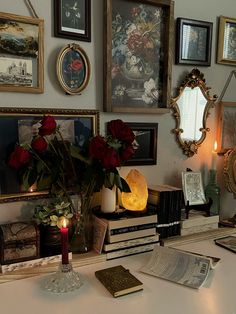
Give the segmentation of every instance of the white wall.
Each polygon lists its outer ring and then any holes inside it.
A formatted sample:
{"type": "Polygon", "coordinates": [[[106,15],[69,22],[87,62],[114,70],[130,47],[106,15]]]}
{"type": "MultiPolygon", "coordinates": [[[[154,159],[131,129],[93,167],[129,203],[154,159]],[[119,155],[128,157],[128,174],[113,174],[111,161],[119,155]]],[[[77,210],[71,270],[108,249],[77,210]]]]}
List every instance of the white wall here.
{"type": "MultiPolygon", "coordinates": [[[[57,55],[61,48],[72,41],[65,39],[53,37],[53,1],[43,0],[31,0],[38,15],[45,20],[45,93],[38,94],[2,93],[0,99],[0,107],[66,108],[79,109],[97,109],[101,111],[100,121],[101,133],[104,128],[104,122],[114,118],[120,118],[128,122],[155,122],[159,123],[158,137],[157,166],[140,166],[139,170],[146,176],[149,184],[168,184],[181,185],[181,172],[188,167],[195,171],[202,170],[205,184],[207,180],[208,170],[211,164],[211,153],[216,135],[216,122],[215,109],[211,109],[208,121],[209,132],[205,141],[200,148],[197,155],[191,158],[186,158],[177,144],[171,131],[175,126],[175,121],[170,113],[162,115],[138,114],[111,114],[102,112],[102,100],[103,81],[102,77],[103,61],[103,0],[92,0],[92,43],[77,42],[87,53],[91,63],[92,75],[89,85],[82,95],[74,96],[65,95],[57,82],[55,66],[57,55]]],[[[220,65],[215,63],[217,31],[217,17],[223,15],[231,17],[235,10],[235,0],[175,0],[175,17],[181,17],[213,22],[212,67],[198,67],[205,75],[207,85],[212,87],[211,93],[219,95],[231,70],[236,69],[232,66],[220,65]]],[[[20,202],[0,204],[0,222],[23,218],[31,215],[34,203],[20,202]]],[[[222,178],[223,157],[218,157],[218,177],[222,192],[222,206],[221,215],[225,217],[231,216],[236,210],[236,202],[231,194],[225,191],[222,178]]],[[[0,3],[0,11],[28,16],[29,12],[23,1],[7,0],[0,3]]],[[[175,89],[183,72],[190,71],[194,66],[173,65],[172,72],[172,95],[174,96],[175,89]]],[[[122,167],[121,174],[127,174],[130,168],[122,167]]],[[[236,94],[230,96],[236,98],[236,94]]]]}

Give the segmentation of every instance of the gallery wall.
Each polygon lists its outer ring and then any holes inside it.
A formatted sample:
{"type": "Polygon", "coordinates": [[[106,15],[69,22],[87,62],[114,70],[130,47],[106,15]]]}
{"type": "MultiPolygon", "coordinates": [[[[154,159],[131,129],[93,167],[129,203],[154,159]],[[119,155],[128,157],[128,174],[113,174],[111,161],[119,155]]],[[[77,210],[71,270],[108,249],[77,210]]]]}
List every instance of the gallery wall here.
{"type": "MultiPolygon", "coordinates": [[[[210,130],[205,141],[201,146],[197,154],[191,158],[185,157],[177,144],[171,131],[176,125],[171,113],[159,114],[137,114],[133,113],[121,114],[103,113],[103,78],[102,74],[103,68],[103,0],[92,0],[92,27],[91,42],[76,42],[87,52],[91,65],[91,78],[88,86],[81,95],[71,96],[65,94],[58,83],[56,75],[56,61],[59,51],[67,44],[74,41],[55,37],[53,33],[54,14],[52,1],[44,0],[39,1],[31,0],[33,5],[39,17],[45,20],[45,56],[44,60],[45,78],[45,89],[43,94],[34,94],[1,92],[0,107],[50,108],[81,109],[96,109],[100,111],[100,128],[102,134],[105,122],[115,118],[119,118],[128,122],[153,122],[158,124],[157,166],[141,166],[137,167],[146,177],[149,184],[172,184],[181,187],[181,172],[188,167],[195,171],[202,171],[205,185],[208,179],[208,171],[211,165],[213,145],[216,137],[216,108],[211,109],[209,118],[207,123],[210,130]]],[[[207,86],[211,86],[211,93],[220,95],[224,85],[230,73],[236,67],[225,65],[216,64],[217,28],[219,15],[223,15],[231,17],[235,10],[235,0],[200,0],[196,1],[190,0],[175,0],[175,18],[180,17],[213,22],[212,60],[210,67],[198,67],[205,75],[207,86]]],[[[34,206],[33,202],[13,202],[0,205],[0,222],[22,219],[29,217],[34,206]]],[[[217,160],[218,180],[221,190],[221,217],[231,217],[236,211],[236,202],[232,194],[225,190],[222,174],[223,166],[223,156],[217,160]]],[[[1,2],[0,11],[27,16],[31,15],[23,1],[8,0],[1,2]]],[[[172,93],[174,97],[176,88],[184,74],[192,70],[194,66],[177,65],[173,63],[172,72],[172,93]]],[[[236,101],[236,95],[234,91],[234,86],[230,86],[224,100],[236,101]]],[[[125,176],[131,168],[124,167],[119,171],[125,176]]]]}

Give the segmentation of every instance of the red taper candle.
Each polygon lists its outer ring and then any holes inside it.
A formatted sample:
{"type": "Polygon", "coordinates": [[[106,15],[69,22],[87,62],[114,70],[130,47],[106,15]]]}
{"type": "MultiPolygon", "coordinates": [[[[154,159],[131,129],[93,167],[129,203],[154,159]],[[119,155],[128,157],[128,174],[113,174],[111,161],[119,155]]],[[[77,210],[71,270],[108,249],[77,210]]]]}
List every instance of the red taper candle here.
{"type": "Polygon", "coordinates": [[[67,264],[69,263],[68,250],[68,229],[66,225],[66,219],[63,220],[63,225],[61,229],[61,238],[62,254],[62,264],[67,264]]]}

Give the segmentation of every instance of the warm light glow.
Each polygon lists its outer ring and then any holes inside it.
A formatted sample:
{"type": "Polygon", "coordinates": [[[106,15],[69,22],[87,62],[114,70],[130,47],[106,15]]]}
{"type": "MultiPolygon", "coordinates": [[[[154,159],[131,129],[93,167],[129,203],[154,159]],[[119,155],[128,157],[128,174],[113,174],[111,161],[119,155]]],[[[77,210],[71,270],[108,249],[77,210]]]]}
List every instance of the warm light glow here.
{"type": "Polygon", "coordinates": [[[126,193],[122,192],[121,194],[121,198],[122,206],[126,209],[132,211],[141,211],[146,209],[147,202],[148,196],[148,190],[146,180],[144,176],[138,171],[138,170],[134,169],[129,172],[129,173],[126,178],[126,182],[127,182],[129,186],[131,191],[130,193],[126,193]]]}
{"type": "Polygon", "coordinates": [[[62,225],[63,228],[66,228],[67,226],[67,222],[66,218],[63,218],[62,225]]]}
{"type": "Polygon", "coordinates": [[[217,149],[217,141],[215,139],[214,146],[214,150],[216,153],[217,149]]]}
{"type": "Polygon", "coordinates": [[[37,185],[35,182],[33,185],[29,187],[28,191],[32,193],[32,192],[37,191],[37,185]]]}

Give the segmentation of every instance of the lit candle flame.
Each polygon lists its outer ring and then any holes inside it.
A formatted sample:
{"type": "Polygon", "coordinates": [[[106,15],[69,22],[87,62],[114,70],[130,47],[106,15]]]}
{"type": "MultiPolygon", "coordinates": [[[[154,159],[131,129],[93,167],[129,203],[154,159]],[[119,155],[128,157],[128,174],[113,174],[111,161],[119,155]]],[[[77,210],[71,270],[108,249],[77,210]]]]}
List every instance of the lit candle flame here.
{"type": "Polygon", "coordinates": [[[64,218],[62,223],[62,227],[65,228],[67,227],[67,222],[66,218],[64,218]]]}
{"type": "Polygon", "coordinates": [[[214,146],[214,150],[216,153],[217,149],[217,141],[215,139],[214,146]]]}

